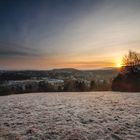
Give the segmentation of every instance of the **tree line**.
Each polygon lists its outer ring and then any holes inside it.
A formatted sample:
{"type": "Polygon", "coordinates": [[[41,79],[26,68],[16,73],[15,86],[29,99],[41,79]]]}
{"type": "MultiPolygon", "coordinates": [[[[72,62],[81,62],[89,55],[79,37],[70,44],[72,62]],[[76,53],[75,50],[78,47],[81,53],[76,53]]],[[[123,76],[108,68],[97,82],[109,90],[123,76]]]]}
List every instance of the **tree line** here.
{"type": "Polygon", "coordinates": [[[21,83],[21,84],[6,86],[8,85],[3,86],[3,85],[4,84],[0,85],[0,95],[18,94],[24,93],[41,92],[78,92],[95,91],[107,91],[111,90],[111,81],[109,82],[105,80],[101,81],[97,81],[95,82],[94,80],[87,82],[88,81],[76,80],[65,80],[64,83],[58,84],[52,84],[45,81],[36,82],[24,84],[21,83]]]}

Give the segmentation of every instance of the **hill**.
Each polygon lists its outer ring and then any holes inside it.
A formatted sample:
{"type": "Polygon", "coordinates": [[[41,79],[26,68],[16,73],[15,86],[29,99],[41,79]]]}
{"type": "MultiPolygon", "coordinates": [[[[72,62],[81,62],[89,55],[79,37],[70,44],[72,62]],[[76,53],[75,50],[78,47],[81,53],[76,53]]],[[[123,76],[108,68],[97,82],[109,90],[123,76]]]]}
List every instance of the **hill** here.
{"type": "Polygon", "coordinates": [[[89,80],[96,79],[101,80],[99,79],[105,80],[114,78],[118,73],[118,70],[116,69],[108,69],[90,70],[80,70],[69,68],[65,68],[67,69],[62,69],[44,70],[35,70],[13,71],[7,70],[9,71],[4,70],[6,71],[1,70],[0,73],[0,80],[24,80],[36,78],[46,77],[58,79],[64,79],[62,80],[74,78],[79,79],[84,79],[89,80]]]}

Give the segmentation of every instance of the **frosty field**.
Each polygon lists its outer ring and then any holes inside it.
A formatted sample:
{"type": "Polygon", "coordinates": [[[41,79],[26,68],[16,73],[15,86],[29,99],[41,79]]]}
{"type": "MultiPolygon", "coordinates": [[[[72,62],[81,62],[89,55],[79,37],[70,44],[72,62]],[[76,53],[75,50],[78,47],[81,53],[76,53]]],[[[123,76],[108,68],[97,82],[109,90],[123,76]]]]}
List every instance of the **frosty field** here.
{"type": "Polygon", "coordinates": [[[133,93],[93,92],[85,92],[81,93],[38,93],[17,95],[3,96],[0,97],[0,140],[140,140],[140,93],[133,93]]]}

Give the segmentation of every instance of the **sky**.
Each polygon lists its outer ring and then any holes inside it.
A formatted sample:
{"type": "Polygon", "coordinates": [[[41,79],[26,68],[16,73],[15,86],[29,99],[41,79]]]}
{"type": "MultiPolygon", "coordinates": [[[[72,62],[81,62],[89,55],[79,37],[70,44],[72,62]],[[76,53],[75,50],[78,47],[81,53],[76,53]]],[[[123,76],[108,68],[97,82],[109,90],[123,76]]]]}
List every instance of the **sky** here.
{"type": "Polygon", "coordinates": [[[122,56],[130,50],[140,52],[140,0],[0,0],[0,69],[41,69],[66,68],[89,69],[95,69],[109,67],[114,67],[118,66],[121,60],[122,56]]]}

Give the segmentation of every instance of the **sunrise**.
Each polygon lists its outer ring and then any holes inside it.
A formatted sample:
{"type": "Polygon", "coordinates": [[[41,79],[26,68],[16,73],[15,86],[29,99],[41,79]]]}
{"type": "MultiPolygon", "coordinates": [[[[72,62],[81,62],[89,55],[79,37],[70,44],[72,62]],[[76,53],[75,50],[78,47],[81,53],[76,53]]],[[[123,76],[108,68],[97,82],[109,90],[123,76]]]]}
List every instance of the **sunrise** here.
{"type": "Polygon", "coordinates": [[[120,64],[116,64],[117,58],[120,59],[120,57],[132,49],[140,52],[140,32],[139,28],[140,22],[140,14],[139,1],[135,0],[133,1],[127,0],[121,1],[111,0],[103,0],[99,1],[93,0],[65,0],[56,0],[26,1],[17,1],[19,0],[9,1],[1,1],[0,15],[1,19],[0,26],[0,65],[2,69],[20,69],[21,62],[23,69],[52,69],[56,67],[61,68],[70,67],[84,69],[94,69],[108,67],[116,67],[120,64]],[[25,62],[28,60],[29,64],[25,62]]]}
{"type": "Polygon", "coordinates": [[[140,140],[140,0],[0,0],[0,140],[140,140]]]}

